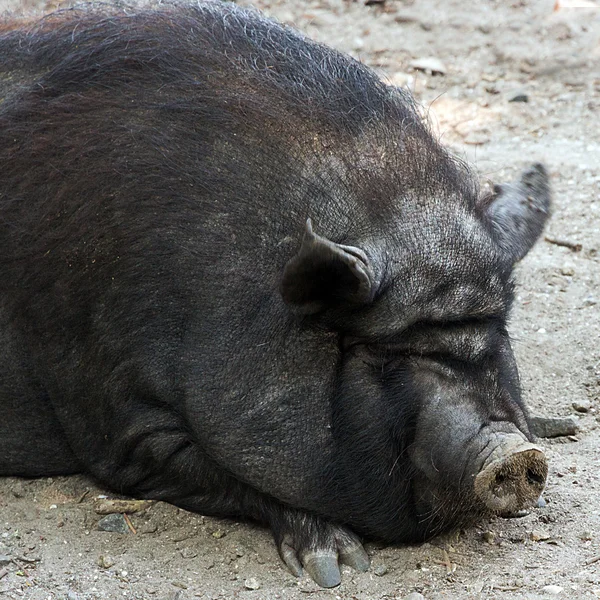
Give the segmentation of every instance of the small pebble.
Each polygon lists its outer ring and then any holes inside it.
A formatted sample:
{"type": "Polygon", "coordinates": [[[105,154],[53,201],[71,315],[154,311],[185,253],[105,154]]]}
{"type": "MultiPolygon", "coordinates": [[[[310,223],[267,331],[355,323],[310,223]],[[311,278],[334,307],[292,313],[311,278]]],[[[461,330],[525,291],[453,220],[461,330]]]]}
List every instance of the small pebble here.
{"type": "Polygon", "coordinates": [[[403,600],[426,600],[425,597],[421,594],[417,592],[413,592],[403,598],[403,600]]]}
{"type": "Polygon", "coordinates": [[[184,547],[180,552],[182,557],[188,559],[197,557],[197,552],[193,549],[189,547],[184,547]]]}
{"type": "Polygon", "coordinates": [[[485,531],[482,536],[483,540],[489,544],[494,544],[496,539],[496,535],[494,532],[490,531],[485,531]]]}
{"type": "Polygon", "coordinates": [[[591,403],[586,401],[577,401],[572,403],[572,406],[575,411],[582,413],[588,413],[591,408],[591,403]]]}
{"type": "Polygon", "coordinates": [[[115,562],[110,556],[106,555],[100,555],[97,562],[98,566],[103,569],[107,569],[111,567],[115,564],[115,562]]]}
{"type": "Polygon", "coordinates": [[[127,534],[131,532],[122,514],[111,514],[101,519],[98,523],[97,526],[100,531],[121,533],[122,534],[127,534]]]}
{"type": "Polygon", "coordinates": [[[149,522],[141,525],[137,530],[139,534],[149,534],[154,533],[158,530],[158,526],[154,523],[149,522]]]}
{"type": "Polygon", "coordinates": [[[522,90],[514,90],[507,95],[508,102],[521,102],[525,103],[529,101],[528,95],[522,90]]]}
{"type": "Polygon", "coordinates": [[[530,539],[533,541],[544,541],[550,539],[550,535],[544,531],[540,530],[533,530],[530,534],[530,539]]]}
{"type": "Polygon", "coordinates": [[[172,581],[171,584],[173,586],[184,590],[188,588],[187,584],[184,583],[180,581],[172,581]]]}
{"type": "Polygon", "coordinates": [[[67,600],[78,600],[79,598],[78,594],[71,590],[67,592],[67,600]]]}
{"type": "Polygon", "coordinates": [[[12,556],[8,555],[0,555],[0,567],[6,566],[10,564],[12,561],[12,556]]]}
{"type": "Polygon", "coordinates": [[[427,72],[433,75],[437,74],[442,75],[446,74],[447,69],[442,61],[434,57],[426,57],[413,60],[409,66],[415,70],[427,72]]]}
{"type": "Polygon", "coordinates": [[[564,589],[560,586],[554,585],[547,585],[543,587],[541,591],[548,594],[556,595],[560,594],[563,590],[564,589]]]}
{"type": "Polygon", "coordinates": [[[212,536],[217,539],[221,539],[222,538],[226,535],[225,532],[219,529],[212,533],[212,536]]]}
{"type": "Polygon", "coordinates": [[[11,489],[12,493],[15,498],[20,498],[24,497],[25,493],[24,484],[20,481],[18,481],[13,484],[11,489]]]}
{"type": "Polygon", "coordinates": [[[593,533],[590,531],[584,531],[579,536],[582,541],[591,541],[593,538],[593,533]]]}
{"type": "Polygon", "coordinates": [[[388,568],[385,564],[381,564],[381,565],[376,566],[373,571],[375,575],[380,577],[388,573],[388,568]]]}
{"type": "Polygon", "coordinates": [[[250,579],[246,579],[244,583],[244,587],[250,590],[256,590],[260,589],[261,585],[259,581],[255,578],[248,578],[250,579]]]}

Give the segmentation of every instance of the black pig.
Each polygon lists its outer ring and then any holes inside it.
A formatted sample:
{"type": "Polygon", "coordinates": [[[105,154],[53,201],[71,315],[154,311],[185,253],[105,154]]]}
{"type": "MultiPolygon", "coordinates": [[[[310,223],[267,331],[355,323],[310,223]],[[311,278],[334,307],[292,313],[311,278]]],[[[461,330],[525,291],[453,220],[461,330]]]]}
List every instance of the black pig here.
{"type": "Polygon", "coordinates": [[[296,575],[304,568],[323,587],[340,583],[339,561],[364,571],[369,562],[357,535],[395,542],[422,540],[446,528],[535,503],[544,486],[548,466],[542,451],[533,445],[506,326],[513,293],[512,268],[538,238],[548,214],[550,189],[544,167],[535,164],[516,181],[484,197],[470,172],[439,145],[422,122],[407,92],[386,85],[366,66],[251,12],[221,2],[131,10],[104,8],[60,12],[33,24],[4,23],[0,46],[0,474],[31,476],[88,472],[109,487],[140,497],[162,499],[203,514],[255,518],[271,527],[282,558],[296,575]]]}

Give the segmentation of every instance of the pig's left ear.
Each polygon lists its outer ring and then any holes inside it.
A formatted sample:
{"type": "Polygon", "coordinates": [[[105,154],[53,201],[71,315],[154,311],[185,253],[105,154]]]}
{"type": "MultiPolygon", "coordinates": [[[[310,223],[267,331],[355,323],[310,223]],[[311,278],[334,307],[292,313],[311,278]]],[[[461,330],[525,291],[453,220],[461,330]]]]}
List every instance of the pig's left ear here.
{"type": "Polygon", "coordinates": [[[305,233],[299,253],[289,261],[285,267],[280,289],[283,300],[303,314],[313,314],[325,309],[345,305],[352,305],[356,306],[370,302],[376,293],[378,285],[374,270],[365,252],[359,248],[337,244],[315,234],[312,229],[311,220],[308,219],[305,233]]]}
{"type": "Polygon", "coordinates": [[[480,207],[483,213],[483,218],[490,226],[496,240],[506,257],[511,263],[515,263],[524,257],[539,237],[550,214],[551,193],[547,172],[543,165],[535,164],[523,172],[519,179],[514,182],[495,186],[493,194],[484,199],[480,207]]]}

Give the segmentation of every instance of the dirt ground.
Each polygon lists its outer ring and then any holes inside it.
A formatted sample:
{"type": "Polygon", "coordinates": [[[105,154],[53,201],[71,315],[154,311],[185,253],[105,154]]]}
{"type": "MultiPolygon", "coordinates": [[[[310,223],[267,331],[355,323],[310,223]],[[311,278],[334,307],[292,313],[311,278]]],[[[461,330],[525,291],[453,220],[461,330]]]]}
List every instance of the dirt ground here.
{"type": "MultiPolygon", "coordinates": [[[[0,598],[42,600],[242,598],[255,599],[393,599],[418,591],[428,600],[447,599],[600,598],[600,8],[577,8],[565,0],[556,11],[553,0],[393,0],[366,6],[364,0],[244,0],[317,39],[360,58],[394,84],[411,88],[440,138],[476,166],[483,180],[503,181],[534,160],[548,164],[554,185],[554,214],[542,240],[518,267],[518,292],[511,329],[522,374],[525,396],[534,414],[575,417],[580,428],[576,436],[541,441],[550,461],[546,506],[514,520],[495,519],[420,546],[390,547],[367,544],[373,567],[363,575],[344,567],[341,587],[323,591],[307,579],[296,580],[281,564],[268,531],[252,525],[200,516],[160,503],[130,516],[130,533],[99,532],[95,503],[100,494],[113,496],[84,477],[25,480],[7,478],[0,480],[0,598]],[[415,59],[436,58],[441,75],[415,70],[415,59]],[[510,102],[516,96],[528,102],[510,102]]],[[[25,9],[46,9],[54,3],[32,0],[25,9]]],[[[0,8],[20,9],[15,0],[0,0],[0,8]]]]}

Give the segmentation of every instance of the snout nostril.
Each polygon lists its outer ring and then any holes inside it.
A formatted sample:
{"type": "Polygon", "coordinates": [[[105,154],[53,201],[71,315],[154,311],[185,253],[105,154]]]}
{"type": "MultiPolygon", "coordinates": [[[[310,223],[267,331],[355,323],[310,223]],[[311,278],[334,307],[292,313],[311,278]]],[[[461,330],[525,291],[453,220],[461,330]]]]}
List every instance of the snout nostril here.
{"type": "Polygon", "coordinates": [[[501,473],[497,474],[497,475],[495,479],[496,483],[496,484],[501,485],[506,479],[506,478],[505,474],[501,473]]]}
{"type": "Polygon", "coordinates": [[[526,476],[527,480],[530,485],[539,486],[543,485],[545,481],[545,478],[531,469],[527,469],[526,476]]]}

